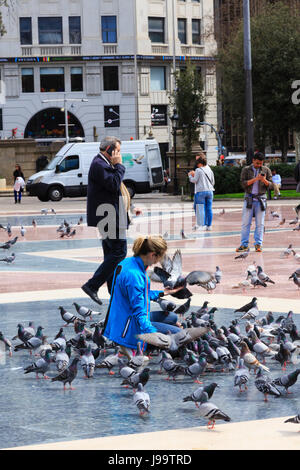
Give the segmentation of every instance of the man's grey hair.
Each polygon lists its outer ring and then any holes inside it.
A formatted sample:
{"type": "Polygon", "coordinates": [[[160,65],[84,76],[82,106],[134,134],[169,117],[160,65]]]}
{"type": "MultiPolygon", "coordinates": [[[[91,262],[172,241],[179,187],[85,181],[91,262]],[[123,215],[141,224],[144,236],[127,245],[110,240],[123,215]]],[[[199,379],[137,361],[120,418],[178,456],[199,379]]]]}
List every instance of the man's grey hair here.
{"type": "Polygon", "coordinates": [[[113,148],[115,148],[117,143],[120,143],[121,145],[121,140],[118,138],[114,136],[107,136],[103,138],[100,143],[100,149],[101,151],[105,151],[109,146],[113,146],[113,148]]]}

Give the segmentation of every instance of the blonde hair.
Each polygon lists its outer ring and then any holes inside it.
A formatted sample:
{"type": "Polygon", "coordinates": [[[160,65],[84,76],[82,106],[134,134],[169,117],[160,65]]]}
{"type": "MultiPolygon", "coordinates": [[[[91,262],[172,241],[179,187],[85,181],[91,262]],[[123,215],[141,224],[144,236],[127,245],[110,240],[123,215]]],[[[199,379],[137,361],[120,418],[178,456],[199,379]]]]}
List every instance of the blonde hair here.
{"type": "Polygon", "coordinates": [[[154,252],[157,256],[162,257],[164,256],[167,250],[167,244],[164,238],[160,236],[150,235],[148,236],[141,236],[137,238],[134,242],[133,246],[133,250],[134,256],[146,255],[149,253],[154,252]]]}

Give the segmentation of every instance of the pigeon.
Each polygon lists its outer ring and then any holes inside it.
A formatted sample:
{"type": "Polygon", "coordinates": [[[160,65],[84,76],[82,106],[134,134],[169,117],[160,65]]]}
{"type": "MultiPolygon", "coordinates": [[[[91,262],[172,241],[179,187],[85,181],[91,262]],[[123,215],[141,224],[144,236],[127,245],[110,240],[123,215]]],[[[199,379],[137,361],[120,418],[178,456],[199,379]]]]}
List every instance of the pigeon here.
{"type": "Polygon", "coordinates": [[[199,408],[199,407],[198,403],[202,403],[202,401],[203,397],[205,401],[206,396],[202,394],[206,393],[209,399],[211,398],[216,388],[219,387],[217,383],[211,383],[211,384],[204,387],[200,387],[191,394],[183,398],[183,402],[187,402],[190,401],[194,402],[196,407],[199,408]]]}
{"type": "Polygon", "coordinates": [[[252,272],[248,271],[248,277],[249,275],[251,286],[252,284],[254,288],[258,286],[268,287],[267,286],[267,285],[264,281],[260,280],[256,272],[252,272]]]}
{"type": "Polygon", "coordinates": [[[251,283],[247,280],[246,279],[240,282],[236,285],[232,286],[232,288],[237,289],[241,288],[244,293],[246,289],[251,287],[251,283]]]}
{"type": "Polygon", "coordinates": [[[25,226],[21,226],[20,231],[22,237],[24,237],[26,233],[26,229],[23,227],[25,226]]]}
{"type": "Polygon", "coordinates": [[[38,374],[42,374],[43,375],[45,379],[49,379],[49,377],[45,375],[48,370],[50,367],[50,363],[51,359],[50,352],[51,351],[47,350],[44,357],[39,359],[35,362],[24,368],[24,374],[29,374],[27,373],[36,372],[36,376],[37,380],[39,378],[38,374]]]}
{"type": "Polygon", "coordinates": [[[300,422],[300,414],[298,415],[297,415],[294,417],[290,418],[283,422],[285,423],[290,422],[295,424],[299,424],[300,422]]]}
{"type": "Polygon", "coordinates": [[[256,387],[260,392],[264,394],[264,401],[267,402],[268,400],[267,396],[270,395],[279,397],[281,394],[280,392],[274,384],[270,379],[263,371],[261,367],[260,367],[257,373],[255,382],[254,383],[256,387]]]}
{"type": "Polygon", "coordinates": [[[300,204],[298,204],[294,209],[298,217],[300,216],[300,204]]]}
{"type": "Polygon", "coordinates": [[[116,350],[115,354],[111,354],[106,357],[102,362],[95,365],[96,368],[107,368],[109,371],[109,375],[113,375],[115,374],[111,369],[115,366],[119,364],[118,359],[120,358],[119,354],[119,350],[117,347],[116,350]]]}
{"type": "Polygon", "coordinates": [[[9,237],[12,235],[11,225],[12,224],[8,223],[6,229],[7,232],[9,237]]]}
{"type": "Polygon", "coordinates": [[[37,224],[36,220],[34,219],[32,219],[32,224],[33,228],[36,228],[37,224]]]}
{"type": "Polygon", "coordinates": [[[86,307],[82,306],[81,307],[78,303],[74,302],[73,304],[75,307],[77,312],[80,316],[84,318],[89,317],[92,321],[92,316],[95,315],[101,315],[101,312],[96,312],[86,307]]]}
{"type": "Polygon", "coordinates": [[[238,360],[237,364],[238,368],[235,373],[234,378],[234,386],[238,386],[240,392],[244,392],[243,391],[242,387],[244,386],[244,391],[248,390],[247,384],[249,380],[250,376],[248,369],[246,368],[244,364],[244,360],[242,358],[238,358],[238,360]]]}
{"type": "Polygon", "coordinates": [[[167,349],[171,351],[176,351],[182,346],[193,341],[194,339],[198,338],[208,332],[208,326],[202,326],[195,328],[189,328],[183,329],[175,334],[167,335],[163,334],[159,332],[152,333],[138,334],[137,338],[159,348],[163,349],[167,349]]]}
{"type": "Polygon", "coordinates": [[[255,297],[253,297],[251,301],[243,306],[235,310],[234,309],[234,313],[239,312],[249,312],[247,311],[254,307],[257,307],[257,298],[255,297]]]}
{"type": "Polygon", "coordinates": [[[289,224],[290,225],[296,225],[297,224],[299,220],[298,216],[296,216],[296,218],[290,221],[289,224]]]}
{"type": "Polygon", "coordinates": [[[102,350],[105,346],[105,340],[102,334],[102,330],[103,331],[100,325],[101,324],[96,324],[94,332],[92,336],[92,341],[96,344],[98,348],[102,348],[102,350]]]}
{"type": "Polygon", "coordinates": [[[176,308],[175,313],[180,315],[184,315],[190,308],[191,298],[187,298],[189,299],[183,304],[176,308]]]}
{"type": "Polygon", "coordinates": [[[259,314],[259,309],[258,311],[257,307],[253,307],[246,312],[240,317],[240,320],[245,319],[250,319],[255,320],[256,318],[259,314]]]}
{"type": "Polygon", "coordinates": [[[280,218],[280,214],[279,213],[275,211],[272,211],[270,212],[272,217],[275,218],[280,218]]]}
{"type": "Polygon", "coordinates": [[[249,250],[244,252],[243,252],[240,254],[234,257],[234,259],[246,259],[249,254],[249,250]]]}
{"type": "Polygon", "coordinates": [[[204,373],[205,370],[207,365],[207,361],[206,359],[207,355],[205,352],[201,352],[199,356],[198,361],[193,364],[185,368],[185,375],[187,375],[194,379],[195,384],[196,383],[203,383],[198,380],[199,376],[204,373]]]}
{"type": "MultiPolygon", "coordinates": [[[[0,344],[3,343],[5,351],[8,351],[10,358],[12,355],[12,344],[10,340],[3,335],[2,331],[0,331],[0,344]]],[[[1,351],[1,347],[0,349],[1,351]]]]}
{"type": "Polygon", "coordinates": [[[279,222],[279,226],[281,226],[285,224],[286,220],[285,218],[281,218],[283,219],[279,222]]]}
{"type": "Polygon", "coordinates": [[[61,349],[61,347],[66,348],[66,340],[65,336],[63,332],[63,328],[60,328],[59,332],[58,333],[51,344],[52,349],[55,351],[57,351],[61,349]]]}
{"type": "Polygon", "coordinates": [[[185,234],[183,229],[180,230],[180,235],[182,239],[188,239],[188,238],[185,234]]]}
{"type": "Polygon", "coordinates": [[[271,279],[270,278],[266,273],[264,273],[261,266],[259,266],[257,267],[258,273],[257,271],[258,278],[262,281],[266,283],[268,282],[274,284],[276,283],[271,279]]]}
{"type": "Polygon", "coordinates": [[[81,365],[85,374],[85,378],[92,378],[94,373],[95,365],[95,360],[92,351],[91,345],[89,345],[85,352],[81,357],[81,365]]]}
{"type": "Polygon", "coordinates": [[[16,258],[15,253],[12,253],[11,255],[4,258],[0,259],[0,261],[7,262],[5,263],[10,264],[14,262],[15,258],[16,258]]]}
{"type": "Polygon", "coordinates": [[[77,374],[77,366],[80,359],[79,357],[75,357],[72,361],[71,365],[66,369],[61,372],[58,376],[52,378],[51,381],[52,382],[58,381],[63,383],[64,387],[64,391],[66,388],[66,384],[69,383],[69,386],[70,390],[74,390],[71,385],[77,374]]]}
{"type": "Polygon", "coordinates": [[[56,212],[54,208],[52,208],[50,209],[52,214],[56,215],[56,212]]]}
{"type": "Polygon", "coordinates": [[[249,370],[254,369],[254,371],[258,368],[260,367],[266,371],[269,372],[269,368],[260,363],[256,357],[252,354],[246,342],[242,341],[240,345],[241,349],[241,357],[244,361],[244,363],[248,368],[249,370]]]}
{"type": "Polygon", "coordinates": [[[39,326],[37,332],[35,336],[33,336],[26,341],[18,345],[16,345],[14,351],[16,352],[20,350],[24,350],[26,349],[30,351],[30,355],[32,352],[32,350],[37,350],[43,343],[42,337],[43,339],[42,330],[45,329],[41,326],[39,326]]]}
{"type": "MultiPolygon", "coordinates": [[[[300,231],[300,222],[297,227],[293,228],[293,231],[300,231]]],[[[297,254],[295,252],[294,256],[296,257],[297,260],[299,258],[299,254],[297,254]]]]}
{"type": "Polygon", "coordinates": [[[162,356],[161,365],[164,370],[167,374],[168,375],[167,380],[169,380],[171,376],[172,377],[174,382],[175,380],[177,375],[179,375],[184,374],[185,370],[183,366],[176,363],[173,359],[169,359],[165,352],[166,351],[162,351],[162,356]]]}
{"type": "MultiPolygon", "coordinates": [[[[132,387],[134,390],[140,382],[143,386],[145,386],[149,379],[149,373],[150,369],[146,367],[142,371],[138,372],[134,371],[133,375],[131,373],[122,381],[121,385],[128,385],[132,387]]],[[[126,367],[120,370],[121,375],[123,376],[122,374],[123,369],[126,369],[126,367]]],[[[128,369],[134,370],[132,369],[128,367],[128,369]]]]}
{"type": "Polygon", "coordinates": [[[280,342],[279,351],[274,355],[274,359],[279,362],[282,368],[282,370],[286,370],[286,364],[289,360],[291,356],[291,352],[286,348],[284,346],[283,342],[280,342]]]}
{"type": "Polygon", "coordinates": [[[137,342],[137,351],[135,355],[131,357],[131,358],[129,361],[128,366],[136,370],[138,370],[146,364],[149,360],[149,358],[148,357],[143,355],[143,352],[141,346],[141,342],[137,342]]]}
{"type": "Polygon", "coordinates": [[[76,229],[73,229],[72,232],[68,233],[67,232],[67,237],[70,238],[76,235],[76,229]]]}
{"type": "Polygon", "coordinates": [[[281,377],[274,379],[272,382],[275,386],[284,387],[287,393],[292,393],[287,390],[296,383],[298,379],[298,375],[300,374],[300,369],[297,369],[291,373],[287,375],[284,375],[281,377]]]}
{"type": "Polygon", "coordinates": [[[300,277],[297,276],[296,273],[293,273],[289,278],[289,279],[293,279],[294,284],[298,287],[299,290],[300,286],[300,277]]]}
{"type": "Polygon", "coordinates": [[[159,297],[156,301],[160,306],[163,311],[166,312],[172,311],[175,310],[176,306],[176,304],[170,300],[164,299],[161,297],[159,297]]]}
{"type": "Polygon", "coordinates": [[[48,213],[48,209],[47,208],[43,208],[42,210],[41,208],[41,214],[43,215],[47,215],[48,213]]]}
{"type": "Polygon", "coordinates": [[[77,225],[81,225],[83,222],[83,217],[81,216],[78,221],[77,224],[77,225]]]}
{"type": "Polygon", "coordinates": [[[281,253],[280,257],[282,258],[286,258],[290,256],[292,253],[295,257],[295,252],[292,247],[292,244],[289,244],[287,248],[281,253]]]}
{"type": "Polygon", "coordinates": [[[138,409],[140,413],[141,416],[145,414],[150,412],[150,398],[148,393],[144,391],[143,385],[140,383],[138,383],[137,389],[135,393],[134,392],[133,400],[134,404],[138,409]]]}
{"type": "Polygon", "coordinates": [[[249,333],[249,337],[252,339],[253,343],[253,349],[256,354],[258,359],[264,360],[264,358],[270,356],[274,356],[275,353],[263,342],[257,337],[257,335],[253,329],[249,333]]]}
{"type": "Polygon", "coordinates": [[[55,356],[55,360],[54,360],[56,365],[57,371],[61,373],[62,372],[69,366],[69,356],[63,346],[61,346],[61,347],[57,352],[55,356]]]}
{"type": "Polygon", "coordinates": [[[227,422],[231,421],[231,418],[222,411],[214,404],[212,402],[208,401],[208,396],[204,391],[202,398],[202,402],[199,407],[198,409],[199,411],[199,415],[204,418],[208,419],[208,421],[207,425],[208,429],[214,429],[216,420],[223,420],[227,422]]]}
{"type": "Polygon", "coordinates": [[[164,240],[165,239],[168,239],[169,238],[169,234],[167,230],[163,235],[164,240]]]}
{"type": "Polygon", "coordinates": [[[219,267],[220,266],[216,266],[216,270],[214,274],[215,279],[217,283],[220,283],[221,281],[222,276],[222,272],[219,267]]]}
{"type": "Polygon", "coordinates": [[[219,215],[225,215],[225,209],[224,208],[220,211],[219,215]]]}
{"type": "Polygon", "coordinates": [[[75,320],[78,319],[76,316],[69,312],[64,309],[65,308],[61,306],[57,308],[59,308],[62,319],[66,322],[66,325],[64,326],[68,326],[70,323],[74,323],[75,320]]]}
{"type": "Polygon", "coordinates": [[[35,332],[29,331],[25,329],[23,325],[19,323],[17,326],[18,330],[17,335],[12,339],[20,338],[18,339],[24,343],[25,343],[31,338],[35,335],[35,332]]]}

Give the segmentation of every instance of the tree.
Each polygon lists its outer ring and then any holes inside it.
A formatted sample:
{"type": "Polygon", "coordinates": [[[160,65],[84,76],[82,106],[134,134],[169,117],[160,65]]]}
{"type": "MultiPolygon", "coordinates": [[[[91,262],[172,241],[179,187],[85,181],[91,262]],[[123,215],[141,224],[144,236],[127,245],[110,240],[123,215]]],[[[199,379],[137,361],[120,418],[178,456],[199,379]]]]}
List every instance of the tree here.
{"type": "MultiPolygon", "coordinates": [[[[3,22],[2,12],[0,10],[0,36],[2,37],[6,32],[5,26],[3,22]]],[[[8,4],[8,0],[0,0],[0,8],[3,7],[10,8],[11,5],[8,4]]],[[[12,1],[11,3],[13,3],[12,1]]]]}
{"type": "Polygon", "coordinates": [[[201,74],[189,61],[186,68],[176,72],[176,89],[170,96],[170,101],[173,106],[175,106],[179,117],[178,125],[181,130],[185,149],[186,157],[188,161],[191,159],[192,149],[193,144],[199,141],[199,122],[204,119],[207,108],[207,102],[205,96],[201,74]]]}
{"type": "MultiPolygon", "coordinates": [[[[280,143],[283,158],[286,158],[288,147],[288,130],[300,130],[300,106],[293,104],[292,99],[293,90],[292,85],[295,80],[300,79],[300,17],[296,12],[292,15],[289,7],[280,2],[275,4],[266,5],[260,14],[252,18],[251,23],[252,55],[252,66],[254,119],[255,141],[263,150],[266,144],[272,142],[276,136],[280,143]]],[[[225,109],[230,110],[235,117],[245,118],[245,90],[243,42],[243,26],[242,21],[239,29],[232,42],[219,52],[218,59],[218,65],[222,80],[220,91],[220,99],[225,109]]]]}

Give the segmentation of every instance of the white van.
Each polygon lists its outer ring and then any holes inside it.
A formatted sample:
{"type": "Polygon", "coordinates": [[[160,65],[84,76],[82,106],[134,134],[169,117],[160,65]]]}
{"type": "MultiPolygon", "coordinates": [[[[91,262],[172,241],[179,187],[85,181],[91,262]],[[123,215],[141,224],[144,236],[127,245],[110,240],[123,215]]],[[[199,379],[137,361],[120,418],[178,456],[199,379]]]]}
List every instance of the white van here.
{"type": "MultiPolygon", "coordinates": [[[[99,152],[100,142],[92,142],[90,143],[70,143],[63,146],[45,169],[31,176],[28,180],[26,185],[26,189],[30,196],[36,196],[42,201],[58,201],[65,197],[71,197],[86,196],[87,192],[88,176],[90,165],[93,159],[99,152]]],[[[121,145],[121,151],[123,163],[126,168],[124,181],[132,197],[137,193],[142,193],[149,192],[153,189],[160,188],[163,184],[163,171],[160,150],[157,141],[153,139],[148,140],[132,141],[124,141],[121,145]]]]}

